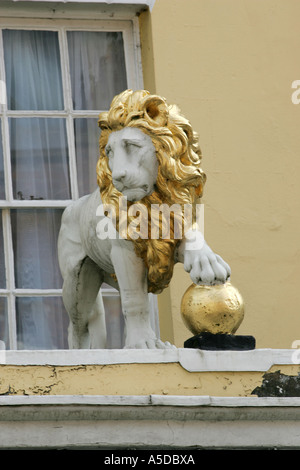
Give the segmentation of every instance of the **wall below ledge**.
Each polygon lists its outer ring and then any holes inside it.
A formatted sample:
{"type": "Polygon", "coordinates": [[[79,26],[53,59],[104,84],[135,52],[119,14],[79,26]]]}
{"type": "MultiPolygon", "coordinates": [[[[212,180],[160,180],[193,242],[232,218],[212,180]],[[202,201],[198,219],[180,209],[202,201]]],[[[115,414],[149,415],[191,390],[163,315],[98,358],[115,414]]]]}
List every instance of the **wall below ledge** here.
{"type": "Polygon", "coordinates": [[[249,351],[208,351],[189,349],[178,349],[174,350],[94,350],[36,351],[0,351],[0,396],[22,396],[57,396],[94,396],[148,396],[152,395],[177,396],[254,397],[300,397],[300,369],[299,350],[284,350],[260,349],[249,351]]]}
{"type": "MultiPolygon", "coordinates": [[[[235,450],[244,449],[300,449],[300,398],[216,397],[163,396],[159,395],[143,396],[96,396],[12,396],[0,397],[0,450],[20,450],[24,449],[45,450],[105,450],[106,454],[100,454],[99,464],[103,463],[103,455],[112,457],[108,450],[126,450],[129,456],[128,450],[163,450],[170,455],[170,449],[181,454],[201,449],[230,449],[235,450]]],[[[192,453],[193,457],[200,459],[202,454],[192,453]]],[[[143,453],[141,457],[146,458],[147,454],[143,453]]]]}

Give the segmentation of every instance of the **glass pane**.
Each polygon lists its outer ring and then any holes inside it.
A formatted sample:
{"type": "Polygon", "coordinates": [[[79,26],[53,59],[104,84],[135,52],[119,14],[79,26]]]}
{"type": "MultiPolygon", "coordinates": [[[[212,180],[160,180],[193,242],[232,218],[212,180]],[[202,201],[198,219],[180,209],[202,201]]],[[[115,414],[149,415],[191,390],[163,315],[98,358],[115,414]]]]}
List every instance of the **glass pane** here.
{"type": "Polygon", "coordinates": [[[57,256],[57,240],[61,222],[62,210],[48,209],[25,209],[23,210],[12,210],[11,214],[13,245],[15,265],[15,282],[17,288],[28,288],[47,289],[56,288],[60,289],[62,285],[62,280],[59,268],[57,256]]]}
{"type": "Polygon", "coordinates": [[[3,233],[2,216],[2,212],[0,209],[0,289],[2,289],[6,287],[5,273],[5,261],[4,252],[3,233]]]}
{"type": "Polygon", "coordinates": [[[17,341],[18,349],[68,349],[67,336],[67,330],[69,321],[68,316],[64,308],[61,297],[17,297],[16,302],[17,341]]]}
{"type": "Polygon", "coordinates": [[[98,32],[70,31],[67,33],[68,41],[73,103],[74,109],[99,110],[108,109],[112,99],[114,96],[127,88],[125,60],[123,38],[121,32],[98,32]]]}
{"type": "Polygon", "coordinates": [[[4,176],[4,170],[3,157],[2,138],[1,123],[1,119],[0,121],[0,199],[5,199],[5,195],[4,176]]]}
{"type": "Polygon", "coordinates": [[[97,119],[87,119],[82,118],[74,120],[75,140],[77,167],[79,195],[81,196],[93,192],[97,187],[96,166],[99,155],[99,146],[100,128],[99,130],[97,119]]]}
{"type": "Polygon", "coordinates": [[[9,349],[9,339],[8,324],[7,303],[7,299],[4,297],[0,297],[0,341],[5,343],[0,343],[0,349],[9,349]]]}
{"type": "Polygon", "coordinates": [[[9,120],[10,126],[10,137],[12,168],[13,184],[14,197],[18,199],[70,199],[70,189],[68,163],[68,150],[65,121],[64,119],[56,118],[17,118],[9,120]]]}
{"type": "Polygon", "coordinates": [[[5,66],[7,85],[7,101],[8,109],[15,110],[59,110],[63,109],[63,100],[58,33],[50,31],[10,30],[4,30],[3,35],[5,66]]]}

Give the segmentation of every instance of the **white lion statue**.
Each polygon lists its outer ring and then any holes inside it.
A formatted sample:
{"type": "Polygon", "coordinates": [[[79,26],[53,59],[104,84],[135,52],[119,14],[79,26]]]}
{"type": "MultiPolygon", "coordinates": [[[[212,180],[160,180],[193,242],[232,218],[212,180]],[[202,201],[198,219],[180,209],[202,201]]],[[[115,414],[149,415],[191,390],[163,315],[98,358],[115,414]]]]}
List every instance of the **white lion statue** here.
{"type": "Polygon", "coordinates": [[[70,318],[69,333],[69,347],[84,349],[105,347],[105,318],[103,305],[99,291],[103,282],[119,289],[125,324],[125,348],[170,348],[174,346],[159,339],[151,327],[148,297],[149,292],[158,293],[168,286],[172,277],[174,264],[181,261],[194,283],[203,284],[225,283],[230,275],[230,267],[210,249],[195,226],[182,227],[185,218],[174,211],[168,222],[168,236],[162,234],[166,216],[164,211],[152,213],[151,207],[195,207],[196,202],[201,197],[206,177],[200,166],[201,156],[197,135],[175,105],[168,106],[165,100],[144,90],[137,91],[127,90],[114,98],[109,111],[100,114],[100,155],[97,167],[98,189],[90,195],[84,196],[67,207],[63,214],[58,243],[58,256],[63,279],[63,301],[70,318]],[[124,215],[119,201],[125,202],[126,225],[121,219],[124,215]],[[181,236],[174,236],[178,225],[182,228],[181,236]],[[159,235],[153,236],[153,228],[158,230],[159,235]],[[140,232],[143,218],[143,237],[140,232]]]}

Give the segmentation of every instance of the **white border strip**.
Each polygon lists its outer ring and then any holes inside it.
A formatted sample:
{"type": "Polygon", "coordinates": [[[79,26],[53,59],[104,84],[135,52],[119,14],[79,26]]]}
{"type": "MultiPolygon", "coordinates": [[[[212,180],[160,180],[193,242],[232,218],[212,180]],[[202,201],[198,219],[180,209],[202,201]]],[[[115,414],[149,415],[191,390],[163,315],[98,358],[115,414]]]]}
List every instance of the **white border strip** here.
{"type": "MultiPolygon", "coordinates": [[[[115,4],[130,5],[135,5],[138,7],[146,7],[148,6],[150,11],[152,11],[154,5],[156,0],[88,0],[89,3],[107,4],[111,5],[115,4]]],[[[81,3],[83,4],[85,0],[7,0],[5,1],[17,2],[15,3],[20,2],[20,3],[26,1],[43,3],[41,2],[69,3],[81,3]]]]}
{"type": "Polygon", "coordinates": [[[294,349],[259,349],[247,351],[207,351],[196,349],[191,349],[177,348],[179,349],[156,350],[112,349],[90,350],[50,350],[46,351],[36,350],[24,350],[20,351],[0,350],[0,364],[19,365],[51,365],[55,366],[86,365],[101,365],[124,364],[137,363],[135,364],[152,363],[180,363],[183,368],[191,372],[210,371],[266,371],[274,365],[295,365],[300,363],[298,358],[300,350],[294,349]]]}
{"type": "Polygon", "coordinates": [[[38,395],[34,396],[0,396],[0,406],[12,406],[61,405],[122,406],[163,406],[196,407],[206,406],[217,407],[300,407],[300,397],[233,397],[205,396],[145,395],[140,396],[136,395],[125,396],[109,395],[38,395]]]}
{"type": "MultiPolygon", "coordinates": [[[[110,4],[115,4],[144,5],[148,6],[152,9],[154,5],[155,1],[156,0],[88,0],[89,3],[110,4]]],[[[45,2],[66,3],[83,3],[87,0],[9,0],[7,1],[18,2],[26,1],[37,2],[41,2],[39,3],[45,2]]]]}

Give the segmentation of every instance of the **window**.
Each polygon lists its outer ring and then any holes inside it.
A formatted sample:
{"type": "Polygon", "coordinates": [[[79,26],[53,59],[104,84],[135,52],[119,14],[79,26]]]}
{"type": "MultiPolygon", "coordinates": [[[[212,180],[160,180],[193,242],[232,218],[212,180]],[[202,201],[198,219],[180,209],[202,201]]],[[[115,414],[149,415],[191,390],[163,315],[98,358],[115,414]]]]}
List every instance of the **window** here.
{"type": "MultiPolygon", "coordinates": [[[[131,21],[117,21],[33,20],[17,20],[0,20],[0,83],[6,83],[6,97],[1,86],[0,116],[1,120],[0,135],[0,340],[4,342],[6,349],[68,349],[67,336],[68,317],[63,305],[61,296],[62,280],[58,265],[56,247],[62,212],[71,201],[91,192],[97,188],[95,167],[98,156],[99,129],[97,123],[99,112],[107,109],[113,96],[127,88],[135,89],[142,86],[138,71],[134,31],[131,21]]],[[[104,301],[110,314],[112,330],[117,321],[118,331],[122,331],[119,296],[116,291],[104,288],[104,301]]],[[[109,341],[110,347],[120,347],[121,339],[111,333],[114,339],[109,341]]]]}

